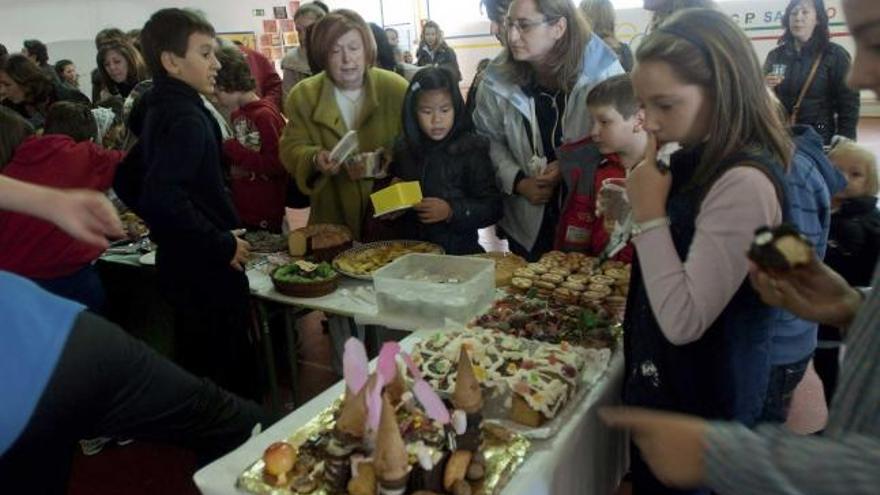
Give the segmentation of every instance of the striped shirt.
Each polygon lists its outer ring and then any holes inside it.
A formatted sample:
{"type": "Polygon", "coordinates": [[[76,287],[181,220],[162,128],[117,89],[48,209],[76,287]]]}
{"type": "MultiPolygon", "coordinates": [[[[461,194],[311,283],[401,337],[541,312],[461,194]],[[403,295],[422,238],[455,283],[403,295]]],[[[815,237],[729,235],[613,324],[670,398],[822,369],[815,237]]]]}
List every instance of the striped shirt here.
{"type": "MultiPolygon", "coordinates": [[[[706,471],[708,487],[723,494],[754,494],[817,495],[844,494],[851,495],[880,493],[880,327],[880,290],[874,290],[867,298],[846,337],[847,350],[824,436],[798,436],[778,426],[763,425],[751,430],[741,425],[725,423],[713,423],[707,436],[706,471]]],[[[873,287],[880,287],[879,271],[875,271],[873,287]]]]}

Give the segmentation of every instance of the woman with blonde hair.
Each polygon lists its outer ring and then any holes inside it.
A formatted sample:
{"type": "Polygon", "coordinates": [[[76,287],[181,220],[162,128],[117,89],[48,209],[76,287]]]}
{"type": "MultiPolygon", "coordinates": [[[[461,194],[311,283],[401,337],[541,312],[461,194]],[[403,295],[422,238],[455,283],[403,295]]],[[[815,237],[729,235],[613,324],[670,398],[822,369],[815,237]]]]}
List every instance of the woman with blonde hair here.
{"type": "Polygon", "coordinates": [[[617,39],[615,32],[615,10],[610,0],[582,0],[579,7],[587,19],[590,23],[593,30],[599,37],[615,51],[622,66],[627,73],[631,71],[634,62],[632,52],[628,44],[624,43],[617,39]]]}
{"type": "Polygon", "coordinates": [[[357,172],[363,168],[335,161],[329,153],[348,131],[356,131],[358,144],[354,160],[362,159],[363,153],[390,150],[401,131],[401,113],[408,84],[405,79],[394,73],[376,67],[376,46],[371,30],[361,16],[354,11],[341,9],[332,12],[312,26],[308,41],[308,57],[319,73],[295,85],[286,99],[285,112],[289,119],[280,139],[280,157],[283,165],[295,179],[300,190],[310,198],[309,224],[324,223],[339,224],[348,226],[357,240],[361,240],[362,228],[374,180],[357,172]]]}
{"type": "Polygon", "coordinates": [[[504,22],[506,41],[504,50],[486,70],[478,92],[474,121],[478,132],[488,137],[498,185],[505,195],[503,202],[504,215],[498,226],[505,235],[513,252],[532,260],[551,250],[560,209],[560,183],[563,179],[556,151],[562,144],[581,141],[588,136],[591,124],[586,107],[586,95],[599,81],[624,72],[615,53],[592,32],[582,14],[569,0],[513,0],[504,22]]]}
{"type": "Polygon", "coordinates": [[[438,24],[434,21],[428,21],[423,25],[420,44],[416,55],[417,61],[416,65],[420,67],[429,66],[437,66],[448,70],[453,76],[456,82],[462,81],[461,75],[455,51],[447,44],[443,37],[443,33],[438,24]]]}

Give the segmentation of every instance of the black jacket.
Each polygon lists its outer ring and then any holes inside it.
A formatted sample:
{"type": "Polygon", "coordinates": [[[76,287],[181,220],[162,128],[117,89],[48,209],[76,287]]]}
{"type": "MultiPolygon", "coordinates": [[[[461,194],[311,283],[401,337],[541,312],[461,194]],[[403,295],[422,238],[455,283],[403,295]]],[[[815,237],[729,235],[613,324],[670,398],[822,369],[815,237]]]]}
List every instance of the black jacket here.
{"type": "Polygon", "coordinates": [[[826,264],[839,273],[853,286],[867,287],[871,285],[871,278],[880,253],[880,213],[876,206],[877,198],[873,196],[846,199],[837,211],[832,214],[827,253],[825,259],[826,264]]]}
{"type": "MultiPolygon", "coordinates": [[[[851,58],[848,52],[838,44],[828,42],[823,51],[823,58],[813,82],[805,96],[798,114],[797,123],[812,125],[823,138],[826,145],[834,135],[841,135],[855,140],[860,108],[860,100],[859,93],[849,88],[845,82],[851,63],[851,58]]],[[[765,63],[765,72],[769,73],[773,64],[786,64],[785,79],[774,89],[777,95],[785,106],[787,112],[791,113],[816,57],[818,44],[814,38],[804,45],[799,53],[793,43],[784,43],[770,52],[765,63]]]]}
{"type": "Polygon", "coordinates": [[[448,201],[453,211],[451,221],[432,224],[422,224],[414,210],[410,210],[395,223],[396,230],[405,238],[415,238],[441,245],[448,254],[458,255],[484,252],[478,242],[478,229],[491,226],[501,218],[501,197],[496,185],[494,170],[489,155],[489,144],[487,139],[467,132],[447,143],[442,143],[426,149],[423,156],[417,156],[400,141],[396,147],[390,174],[405,181],[420,181],[424,198],[435,197],[448,201]]]}
{"type": "Polygon", "coordinates": [[[422,43],[417,50],[417,66],[422,66],[435,65],[449,70],[453,75],[454,81],[458,82],[462,80],[461,74],[457,60],[456,52],[444,42],[433,53],[429,50],[426,44],[422,43]]]}
{"type": "Polygon", "coordinates": [[[229,264],[236,250],[236,242],[230,231],[241,225],[224,180],[220,130],[214,118],[206,108],[199,94],[191,87],[172,78],[154,78],[153,89],[141,97],[131,116],[130,123],[132,130],[140,139],[117,173],[116,185],[121,199],[144,218],[151,231],[151,238],[158,244],[157,265],[160,284],[172,303],[193,308],[222,307],[230,302],[247,296],[247,280],[243,273],[234,270],[229,264]]]}

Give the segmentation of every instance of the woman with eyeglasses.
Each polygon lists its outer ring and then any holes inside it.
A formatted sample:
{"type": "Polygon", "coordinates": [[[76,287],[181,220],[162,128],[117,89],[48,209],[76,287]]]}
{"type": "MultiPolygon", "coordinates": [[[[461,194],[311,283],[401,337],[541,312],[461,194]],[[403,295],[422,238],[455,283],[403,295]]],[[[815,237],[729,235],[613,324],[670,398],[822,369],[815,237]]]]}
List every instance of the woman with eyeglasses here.
{"type": "Polygon", "coordinates": [[[560,209],[562,177],[556,151],[564,143],[579,141],[587,137],[591,124],[586,107],[586,95],[593,86],[611,76],[624,73],[615,53],[593,33],[582,14],[570,0],[513,0],[504,21],[506,40],[504,51],[487,69],[478,94],[474,119],[477,130],[491,140],[491,154],[499,187],[506,194],[503,203],[504,215],[498,226],[507,237],[511,251],[532,261],[551,250],[560,209]]]}

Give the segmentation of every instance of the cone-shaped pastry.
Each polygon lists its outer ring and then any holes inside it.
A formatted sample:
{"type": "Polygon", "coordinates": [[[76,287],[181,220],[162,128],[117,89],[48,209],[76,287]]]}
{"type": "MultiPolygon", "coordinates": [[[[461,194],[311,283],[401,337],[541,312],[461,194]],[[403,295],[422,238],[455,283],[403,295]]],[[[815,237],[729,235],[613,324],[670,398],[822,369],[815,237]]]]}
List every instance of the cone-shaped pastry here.
{"type": "Polygon", "coordinates": [[[405,487],[409,473],[409,460],[405,445],[400,433],[393,406],[389,402],[388,397],[383,395],[383,403],[380,424],[377,436],[376,447],[373,455],[375,472],[380,484],[380,493],[395,492],[401,487],[405,487]]]}
{"type": "Polygon", "coordinates": [[[406,386],[404,378],[398,367],[393,381],[385,386],[385,392],[389,397],[390,402],[395,406],[401,402],[401,399],[406,390],[406,386]]]}
{"type": "Polygon", "coordinates": [[[452,399],[453,405],[469,414],[474,414],[481,411],[483,404],[482,395],[480,385],[476,377],[469,357],[465,346],[462,346],[458,363],[456,382],[452,399]]]}
{"type": "Polygon", "coordinates": [[[337,431],[354,439],[360,439],[364,437],[367,419],[366,392],[367,387],[362,387],[360,391],[356,394],[352,394],[350,390],[346,388],[346,393],[339,416],[337,419],[335,427],[337,431]]]}

